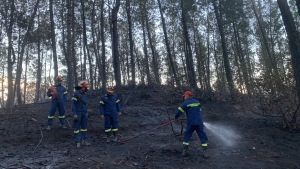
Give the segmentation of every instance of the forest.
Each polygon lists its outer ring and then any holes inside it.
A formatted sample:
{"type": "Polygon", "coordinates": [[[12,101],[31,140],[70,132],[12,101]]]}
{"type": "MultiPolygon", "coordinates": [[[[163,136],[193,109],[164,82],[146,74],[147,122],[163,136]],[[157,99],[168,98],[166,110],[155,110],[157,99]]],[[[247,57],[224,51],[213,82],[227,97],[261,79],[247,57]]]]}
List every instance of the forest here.
{"type": "Polygon", "coordinates": [[[41,169],[68,168],[169,169],[198,168],[215,169],[233,168],[254,169],[262,168],[283,169],[300,169],[299,154],[300,130],[298,117],[300,92],[300,0],[0,0],[0,163],[0,168],[41,169]],[[191,90],[194,98],[200,101],[204,129],[208,137],[207,158],[203,159],[203,149],[195,132],[191,138],[187,157],[182,156],[183,133],[186,119],[174,120],[174,114],[182,102],[182,94],[187,90],[191,90]],[[91,146],[75,147],[72,123],[71,99],[75,88],[81,80],[89,83],[87,95],[87,135],[91,146]],[[119,129],[116,141],[107,143],[104,131],[104,122],[100,117],[98,108],[101,95],[105,93],[108,86],[113,86],[121,101],[123,114],[119,116],[119,129]],[[46,131],[50,98],[46,93],[49,87],[54,85],[57,76],[62,76],[62,83],[67,89],[68,99],[65,103],[65,128],[59,127],[59,116],[55,113],[51,130],[46,131]]]}
{"type": "Polygon", "coordinates": [[[165,85],[175,87],[188,86],[190,90],[202,90],[201,100],[228,101],[238,102],[242,100],[254,100],[259,102],[264,115],[282,117],[283,125],[291,130],[296,130],[297,113],[299,108],[300,84],[300,57],[299,18],[300,2],[296,0],[157,0],[24,0],[2,0],[0,4],[0,45],[0,85],[1,89],[0,104],[2,108],[11,108],[18,105],[47,102],[46,89],[55,83],[54,78],[59,75],[63,76],[64,82],[70,97],[73,92],[73,87],[77,85],[80,80],[87,80],[90,84],[90,91],[100,90],[104,93],[107,86],[114,85],[121,96],[123,86],[150,85],[165,85]]]}

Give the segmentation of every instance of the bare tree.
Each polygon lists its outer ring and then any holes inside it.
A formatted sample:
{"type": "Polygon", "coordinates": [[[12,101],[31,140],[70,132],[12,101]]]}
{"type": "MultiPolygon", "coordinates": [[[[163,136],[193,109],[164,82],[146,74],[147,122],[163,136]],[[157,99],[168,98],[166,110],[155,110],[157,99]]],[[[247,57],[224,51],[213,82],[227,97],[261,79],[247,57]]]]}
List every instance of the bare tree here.
{"type": "Polygon", "coordinates": [[[213,4],[217,21],[218,26],[221,39],[222,49],[223,54],[224,64],[226,75],[227,82],[229,87],[229,89],[231,96],[232,100],[235,100],[235,93],[234,84],[231,71],[229,59],[227,51],[227,48],[225,39],[225,35],[223,27],[223,21],[222,14],[220,6],[221,6],[219,2],[219,8],[216,3],[217,0],[212,0],[213,4]]]}
{"type": "Polygon", "coordinates": [[[296,28],[296,26],[289,7],[287,1],[288,0],[277,0],[281,13],[282,17],[285,27],[288,37],[288,38],[290,49],[292,60],[292,65],[294,73],[294,77],[296,81],[296,85],[298,98],[300,98],[300,37],[299,32],[296,28]]]}
{"type": "Polygon", "coordinates": [[[101,17],[100,21],[101,29],[101,49],[102,57],[101,55],[102,61],[102,72],[101,70],[102,78],[102,93],[105,93],[106,89],[106,72],[105,74],[106,66],[106,62],[105,64],[106,57],[105,42],[104,25],[105,24],[104,21],[104,1],[102,1],[101,4],[101,17]]]}
{"type": "Polygon", "coordinates": [[[134,43],[132,35],[132,21],[131,17],[130,2],[132,0],[126,0],[126,8],[128,24],[129,38],[130,52],[130,56],[131,72],[131,83],[134,87],[136,83],[135,80],[135,58],[133,54],[134,50],[133,52],[134,43]]]}
{"type": "Polygon", "coordinates": [[[35,16],[37,11],[38,5],[40,0],[37,0],[36,4],[35,5],[34,10],[30,18],[30,22],[29,22],[25,36],[22,43],[19,59],[17,70],[16,77],[16,82],[17,99],[18,104],[22,104],[21,92],[20,81],[21,81],[22,67],[23,58],[26,44],[28,43],[29,35],[33,25],[35,16]]]}
{"type": "Polygon", "coordinates": [[[7,59],[8,65],[7,69],[8,87],[8,94],[6,107],[12,107],[14,103],[14,99],[13,82],[13,65],[15,62],[15,58],[16,57],[12,58],[13,45],[12,47],[12,33],[14,21],[14,13],[15,9],[14,0],[11,0],[10,7],[10,18],[9,25],[7,29],[8,43],[8,61],[7,59]]]}
{"type": "Polygon", "coordinates": [[[58,75],[58,66],[57,59],[56,44],[56,40],[55,29],[54,25],[55,26],[53,14],[53,0],[49,0],[49,8],[50,14],[51,30],[51,42],[53,53],[52,51],[53,55],[54,71],[54,77],[57,77],[58,75]]]}
{"type": "Polygon", "coordinates": [[[121,78],[119,53],[119,48],[118,50],[119,44],[118,39],[118,34],[117,21],[118,17],[117,17],[120,6],[120,0],[116,0],[115,6],[113,7],[112,12],[112,32],[112,43],[113,57],[114,73],[116,84],[116,88],[119,93],[120,97],[121,95],[121,78]]]}
{"type": "Polygon", "coordinates": [[[177,73],[175,69],[174,63],[171,52],[168,38],[167,31],[165,23],[165,19],[164,18],[162,9],[160,0],[157,0],[159,5],[159,7],[162,23],[163,29],[165,40],[165,42],[167,50],[169,60],[170,64],[170,68],[173,73],[175,81],[177,86],[180,86],[180,84],[177,73]]]}

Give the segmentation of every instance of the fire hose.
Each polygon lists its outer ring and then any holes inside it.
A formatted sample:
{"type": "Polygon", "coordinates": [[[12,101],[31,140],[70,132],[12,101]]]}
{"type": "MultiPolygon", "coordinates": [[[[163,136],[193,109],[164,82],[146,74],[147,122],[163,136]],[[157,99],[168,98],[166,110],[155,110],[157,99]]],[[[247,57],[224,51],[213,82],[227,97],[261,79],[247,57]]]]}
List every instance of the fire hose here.
{"type": "Polygon", "coordinates": [[[170,124],[174,122],[175,120],[176,122],[175,118],[174,120],[172,120],[163,124],[152,129],[144,132],[140,134],[130,138],[123,140],[118,141],[121,143],[123,143],[133,139],[138,137],[149,133],[155,130],[170,124]]]}

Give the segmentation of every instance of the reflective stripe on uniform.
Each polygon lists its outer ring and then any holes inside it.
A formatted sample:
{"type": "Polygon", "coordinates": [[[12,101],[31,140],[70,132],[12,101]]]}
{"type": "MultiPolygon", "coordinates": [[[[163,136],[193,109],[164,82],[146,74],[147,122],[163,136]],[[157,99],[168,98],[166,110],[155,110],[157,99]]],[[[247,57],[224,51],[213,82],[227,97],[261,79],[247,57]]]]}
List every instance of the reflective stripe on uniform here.
{"type": "Polygon", "coordinates": [[[177,109],[183,113],[185,113],[185,112],[181,107],[177,107],[179,108],[177,109]]]}
{"type": "Polygon", "coordinates": [[[183,142],[183,145],[189,145],[189,143],[187,142],[183,142]]]}
{"type": "Polygon", "coordinates": [[[81,131],[77,130],[73,132],[76,134],[80,132],[81,131]]]}
{"type": "Polygon", "coordinates": [[[202,144],[202,147],[207,147],[208,145],[209,144],[206,143],[202,144]]]}
{"type": "Polygon", "coordinates": [[[87,132],[87,129],[80,129],[80,131],[85,132],[87,132]]]}
{"type": "Polygon", "coordinates": [[[106,104],[102,101],[100,101],[100,104],[106,104]]]}
{"type": "Polygon", "coordinates": [[[78,101],[77,100],[77,98],[73,97],[72,96],[72,100],[78,101]]]}
{"type": "Polygon", "coordinates": [[[59,118],[65,118],[65,116],[59,116],[59,118]]]}
{"type": "Polygon", "coordinates": [[[107,130],[104,131],[106,132],[111,132],[111,129],[107,129],[107,130]]]}
{"type": "Polygon", "coordinates": [[[119,98],[116,102],[117,103],[121,102],[120,101],[119,98]]]}
{"type": "Polygon", "coordinates": [[[63,94],[67,94],[67,91],[63,93],[63,94]]]}
{"type": "Polygon", "coordinates": [[[197,107],[201,104],[199,103],[195,103],[191,104],[188,104],[187,107],[197,107]]]}
{"type": "Polygon", "coordinates": [[[119,130],[117,129],[119,128],[115,128],[111,130],[114,132],[119,130]]]}
{"type": "Polygon", "coordinates": [[[49,119],[53,119],[55,117],[53,116],[48,116],[49,119]]]}

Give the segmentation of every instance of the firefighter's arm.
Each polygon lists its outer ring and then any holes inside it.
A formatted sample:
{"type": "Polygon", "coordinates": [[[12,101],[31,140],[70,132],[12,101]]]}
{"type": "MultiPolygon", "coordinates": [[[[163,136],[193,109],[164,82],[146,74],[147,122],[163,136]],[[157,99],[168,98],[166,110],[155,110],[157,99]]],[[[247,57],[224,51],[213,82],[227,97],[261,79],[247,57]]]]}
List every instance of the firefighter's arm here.
{"type": "Polygon", "coordinates": [[[104,118],[104,108],[105,102],[103,101],[103,97],[102,97],[99,104],[99,110],[100,116],[103,120],[104,118]]]}
{"type": "Polygon", "coordinates": [[[63,95],[63,100],[66,102],[68,99],[68,94],[66,88],[64,88],[63,95]]]}
{"type": "Polygon", "coordinates": [[[120,99],[117,97],[116,103],[118,115],[121,115],[121,109],[122,111],[121,103],[120,99]]]}
{"type": "Polygon", "coordinates": [[[185,104],[183,104],[179,107],[178,108],[178,109],[175,114],[175,119],[178,119],[181,115],[181,114],[185,113],[185,104]]]}
{"type": "Polygon", "coordinates": [[[72,96],[71,108],[74,120],[77,120],[78,118],[76,107],[77,101],[77,93],[74,93],[73,98],[72,96]]]}

